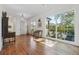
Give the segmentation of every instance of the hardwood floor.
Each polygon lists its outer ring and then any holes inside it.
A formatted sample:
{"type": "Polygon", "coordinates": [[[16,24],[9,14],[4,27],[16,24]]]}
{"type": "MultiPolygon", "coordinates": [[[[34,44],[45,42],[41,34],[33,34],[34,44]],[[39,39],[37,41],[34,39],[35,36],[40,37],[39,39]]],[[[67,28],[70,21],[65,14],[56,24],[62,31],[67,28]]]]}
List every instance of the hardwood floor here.
{"type": "Polygon", "coordinates": [[[0,53],[0,55],[78,55],[79,53],[79,47],[73,46],[71,45],[58,42],[54,45],[55,46],[50,47],[44,44],[34,41],[34,37],[33,37],[29,35],[25,36],[25,35],[21,36],[16,37],[16,43],[10,43],[9,46],[4,47],[0,53]]]}

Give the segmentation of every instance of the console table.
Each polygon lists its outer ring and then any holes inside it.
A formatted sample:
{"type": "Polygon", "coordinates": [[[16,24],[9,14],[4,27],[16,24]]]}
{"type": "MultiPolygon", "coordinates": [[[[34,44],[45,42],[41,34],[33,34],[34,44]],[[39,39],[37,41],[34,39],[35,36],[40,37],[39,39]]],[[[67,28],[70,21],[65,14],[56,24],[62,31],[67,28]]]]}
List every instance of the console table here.
{"type": "Polygon", "coordinates": [[[38,37],[42,37],[42,30],[36,30],[33,34],[34,36],[40,38],[38,37]]]}

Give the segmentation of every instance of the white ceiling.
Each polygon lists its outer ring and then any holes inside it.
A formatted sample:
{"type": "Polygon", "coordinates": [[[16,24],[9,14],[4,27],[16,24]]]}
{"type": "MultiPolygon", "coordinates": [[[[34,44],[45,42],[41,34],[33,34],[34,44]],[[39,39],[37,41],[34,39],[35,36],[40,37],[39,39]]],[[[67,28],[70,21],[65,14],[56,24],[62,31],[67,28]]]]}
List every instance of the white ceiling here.
{"type": "Polygon", "coordinates": [[[13,16],[20,15],[18,16],[22,16],[22,13],[24,17],[28,18],[36,16],[42,14],[50,12],[51,10],[54,11],[60,9],[71,7],[73,7],[73,5],[65,5],[59,4],[61,5],[49,4],[5,4],[0,6],[4,7],[3,8],[3,10],[7,11],[7,13],[13,16]]]}

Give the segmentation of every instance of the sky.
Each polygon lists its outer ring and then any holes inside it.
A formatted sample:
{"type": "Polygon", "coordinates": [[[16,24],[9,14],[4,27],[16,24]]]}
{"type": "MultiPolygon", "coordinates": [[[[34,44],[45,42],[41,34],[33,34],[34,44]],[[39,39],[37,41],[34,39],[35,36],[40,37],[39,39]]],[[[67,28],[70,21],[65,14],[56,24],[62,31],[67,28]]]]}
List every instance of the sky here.
{"type": "MultiPolygon", "coordinates": [[[[50,17],[52,20],[49,22],[52,23],[56,24],[56,21],[55,16],[50,17]]],[[[57,20],[57,23],[61,23],[61,18],[60,16],[57,20]]]]}

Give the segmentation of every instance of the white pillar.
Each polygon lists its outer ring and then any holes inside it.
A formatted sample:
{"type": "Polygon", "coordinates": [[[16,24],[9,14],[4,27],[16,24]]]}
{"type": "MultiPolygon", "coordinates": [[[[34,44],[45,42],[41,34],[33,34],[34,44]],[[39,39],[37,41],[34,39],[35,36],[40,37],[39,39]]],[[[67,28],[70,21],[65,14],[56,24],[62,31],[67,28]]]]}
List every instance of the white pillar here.
{"type": "Polygon", "coordinates": [[[47,33],[46,24],[46,17],[42,17],[41,22],[42,20],[42,27],[43,33],[43,37],[46,37],[47,33]]]}
{"type": "Polygon", "coordinates": [[[1,18],[2,14],[1,16],[2,12],[1,7],[0,8],[0,52],[2,48],[2,23],[1,18]]]}
{"type": "Polygon", "coordinates": [[[75,44],[79,46],[79,7],[78,9],[79,6],[76,6],[75,9],[76,9],[75,16],[75,22],[74,20],[75,26],[74,24],[75,28],[75,44]]]}

